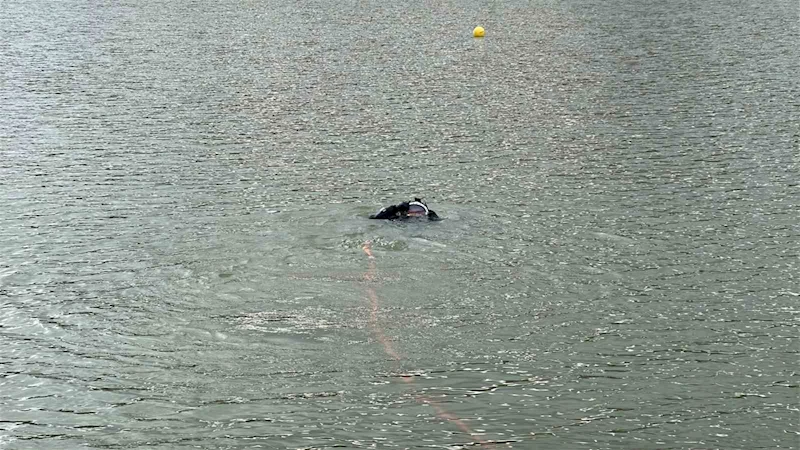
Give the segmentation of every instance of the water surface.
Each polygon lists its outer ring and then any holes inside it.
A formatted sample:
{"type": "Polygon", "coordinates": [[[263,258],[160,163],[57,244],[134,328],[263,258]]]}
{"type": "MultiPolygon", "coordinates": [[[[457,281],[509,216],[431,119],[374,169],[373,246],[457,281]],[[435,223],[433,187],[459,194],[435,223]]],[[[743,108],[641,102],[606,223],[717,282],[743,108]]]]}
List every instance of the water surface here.
{"type": "Polygon", "coordinates": [[[123,448],[172,449],[489,448],[546,449],[745,449],[798,447],[798,304],[799,174],[797,3],[646,1],[376,2],[364,1],[114,2],[5,0],[0,17],[0,315],[0,448],[123,448]],[[377,207],[422,195],[445,220],[437,223],[387,223],[365,220],[377,207]],[[470,30],[480,23],[487,38],[474,40],[470,30]],[[375,260],[361,249],[368,242],[375,260]]]}

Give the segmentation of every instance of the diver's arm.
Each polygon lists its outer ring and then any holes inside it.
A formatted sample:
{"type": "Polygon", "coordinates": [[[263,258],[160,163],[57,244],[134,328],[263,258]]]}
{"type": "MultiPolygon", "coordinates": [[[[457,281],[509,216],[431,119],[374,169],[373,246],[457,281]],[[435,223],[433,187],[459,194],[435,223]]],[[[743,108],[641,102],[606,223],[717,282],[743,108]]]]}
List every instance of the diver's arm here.
{"type": "Polygon", "coordinates": [[[409,208],[409,202],[403,202],[397,205],[393,205],[383,208],[375,214],[369,216],[370,219],[389,219],[389,220],[397,218],[408,212],[409,208]]]}
{"type": "Polygon", "coordinates": [[[383,208],[375,214],[369,216],[370,219],[394,219],[397,215],[400,210],[398,205],[391,205],[383,208]]]}
{"type": "Polygon", "coordinates": [[[396,212],[394,206],[391,206],[383,208],[375,214],[370,215],[368,219],[388,219],[394,217],[396,212]]]}

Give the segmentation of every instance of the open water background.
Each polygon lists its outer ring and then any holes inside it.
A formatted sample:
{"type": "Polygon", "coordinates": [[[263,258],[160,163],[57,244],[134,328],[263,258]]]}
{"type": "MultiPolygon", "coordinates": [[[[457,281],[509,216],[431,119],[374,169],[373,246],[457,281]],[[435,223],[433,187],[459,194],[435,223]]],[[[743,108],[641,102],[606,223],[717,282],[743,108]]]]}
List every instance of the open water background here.
{"type": "Polygon", "coordinates": [[[506,1],[187,1],[1,0],[0,13],[0,449],[189,449],[465,448],[482,440],[513,449],[789,449],[799,445],[800,196],[798,10],[797,1],[506,1]],[[433,224],[368,222],[369,212],[418,195],[447,220],[433,224]],[[370,280],[363,244],[371,240],[377,277],[370,280]],[[457,417],[476,434],[470,436],[436,409],[457,417]],[[379,340],[381,333],[402,358],[396,362],[379,340]],[[476,24],[488,30],[482,41],[470,37],[476,24]],[[367,293],[372,288],[378,301],[374,317],[367,293]]]}

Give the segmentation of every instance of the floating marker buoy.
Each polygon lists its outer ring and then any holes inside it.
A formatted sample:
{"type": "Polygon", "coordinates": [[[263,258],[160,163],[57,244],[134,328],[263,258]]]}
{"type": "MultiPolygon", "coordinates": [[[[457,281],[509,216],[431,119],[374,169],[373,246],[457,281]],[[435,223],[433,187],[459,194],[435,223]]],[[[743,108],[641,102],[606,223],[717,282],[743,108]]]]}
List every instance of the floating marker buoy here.
{"type": "Polygon", "coordinates": [[[478,26],[473,30],[473,35],[475,38],[484,37],[485,33],[484,27],[478,26]]]}

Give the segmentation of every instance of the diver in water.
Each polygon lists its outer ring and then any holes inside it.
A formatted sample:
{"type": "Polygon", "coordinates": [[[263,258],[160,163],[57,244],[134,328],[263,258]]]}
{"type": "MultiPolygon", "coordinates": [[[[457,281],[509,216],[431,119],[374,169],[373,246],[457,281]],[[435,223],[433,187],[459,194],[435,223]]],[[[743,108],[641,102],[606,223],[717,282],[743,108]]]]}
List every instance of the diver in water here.
{"type": "Polygon", "coordinates": [[[429,209],[424,201],[418,198],[414,198],[414,200],[409,202],[403,202],[399,204],[385,207],[380,210],[375,214],[369,216],[370,219],[403,220],[411,218],[422,218],[427,217],[428,220],[435,221],[442,220],[434,211],[429,209]]]}

